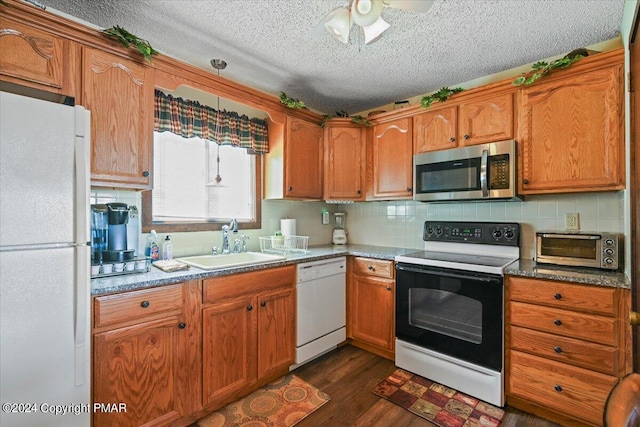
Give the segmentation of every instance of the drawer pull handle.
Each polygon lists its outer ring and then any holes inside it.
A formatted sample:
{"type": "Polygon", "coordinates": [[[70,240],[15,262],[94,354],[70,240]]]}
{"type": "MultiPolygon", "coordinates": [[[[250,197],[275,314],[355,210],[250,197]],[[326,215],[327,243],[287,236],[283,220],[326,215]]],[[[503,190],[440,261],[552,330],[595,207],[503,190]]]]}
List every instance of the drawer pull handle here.
{"type": "Polygon", "coordinates": [[[266,301],[262,301],[260,304],[261,307],[266,307],[267,304],[266,301]]]}
{"type": "Polygon", "coordinates": [[[252,305],[248,305],[250,306],[247,306],[247,310],[249,311],[253,310],[253,306],[252,305]]]}
{"type": "Polygon", "coordinates": [[[141,302],[140,306],[143,308],[148,308],[150,305],[149,301],[144,301],[142,302],[141,302]]]}
{"type": "Polygon", "coordinates": [[[178,326],[181,329],[185,329],[186,327],[186,323],[184,322],[180,322],[178,326]]]}
{"type": "Polygon", "coordinates": [[[553,321],[555,325],[560,326],[562,325],[562,321],[560,319],[556,319],[553,321]]]}
{"type": "Polygon", "coordinates": [[[386,289],[387,291],[391,291],[392,287],[391,289],[391,286],[387,286],[386,289]]]}
{"type": "Polygon", "coordinates": [[[562,348],[558,346],[555,346],[554,349],[555,352],[559,354],[562,353],[562,348]]]}
{"type": "Polygon", "coordinates": [[[373,271],[374,269],[375,268],[371,265],[369,265],[368,268],[368,270],[373,271]]]}
{"type": "Polygon", "coordinates": [[[554,296],[555,299],[558,300],[562,299],[562,295],[559,293],[555,293],[554,296]]]}
{"type": "Polygon", "coordinates": [[[562,392],[563,389],[562,386],[556,384],[555,386],[554,384],[554,387],[555,391],[560,392],[562,392]]]}

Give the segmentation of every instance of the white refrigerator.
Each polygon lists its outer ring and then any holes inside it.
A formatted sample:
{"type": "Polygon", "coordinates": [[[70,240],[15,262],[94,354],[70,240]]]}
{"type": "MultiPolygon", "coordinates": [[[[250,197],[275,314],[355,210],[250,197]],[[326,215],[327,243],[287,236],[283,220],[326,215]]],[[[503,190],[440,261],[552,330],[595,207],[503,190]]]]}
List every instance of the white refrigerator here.
{"type": "Polygon", "coordinates": [[[0,401],[3,405],[0,414],[0,423],[3,427],[22,426],[90,426],[90,281],[89,164],[90,129],[89,112],[83,108],[54,103],[0,91],[0,401]]]}

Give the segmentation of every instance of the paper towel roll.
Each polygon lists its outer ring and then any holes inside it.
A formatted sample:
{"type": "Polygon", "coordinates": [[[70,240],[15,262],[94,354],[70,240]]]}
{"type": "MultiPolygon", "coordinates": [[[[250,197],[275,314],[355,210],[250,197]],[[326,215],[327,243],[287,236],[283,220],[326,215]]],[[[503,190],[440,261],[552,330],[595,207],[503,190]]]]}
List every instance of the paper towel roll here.
{"type": "Polygon", "coordinates": [[[296,219],[281,219],[280,222],[280,230],[283,236],[292,236],[296,235],[296,219]]]}

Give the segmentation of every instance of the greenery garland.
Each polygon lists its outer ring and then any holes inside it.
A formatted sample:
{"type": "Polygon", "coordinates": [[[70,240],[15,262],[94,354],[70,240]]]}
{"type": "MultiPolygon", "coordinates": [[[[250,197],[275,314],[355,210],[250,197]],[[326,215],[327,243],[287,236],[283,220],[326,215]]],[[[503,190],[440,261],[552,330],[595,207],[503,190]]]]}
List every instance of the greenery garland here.
{"type": "Polygon", "coordinates": [[[431,95],[423,96],[420,101],[422,108],[429,108],[433,102],[437,101],[440,102],[444,102],[452,95],[460,92],[464,90],[463,88],[459,87],[451,89],[447,87],[444,87],[439,90],[431,95]]]}
{"type": "Polygon", "coordinates": [[[324,115],[319,127],[325,127],[327,121],[335,117],[351,118],[351,122],[369,127],[373,124],[366,118],[360,115],[350,116],[344,111],[340,111],[333,115],[324,115]]]}
{"type": "Polygon", "coordinates": [[[548,63],[544,61],[538,61],[532,65],[533,72],[529,77],[521,76],[515,79],[512,84],[515,86],[526,85],[530,85],[539,79],[547,75],[553,70],[567,68],[585,56],[579,53],[574,55],[569,54],[564,57],[548,63]]]}
{"type": "Polygon", "coordinates": [[[301,109],[306,108],[305,102],[291,98],[286,95],[285,92],[281,91],[280,96],[280,102],[289,108],[296,109],[301,109]]]}
{"type": "Polygon", "coordinates": [[[131,45],[135,46],[148,62],[151,62],[151,55],[157,55],[159,52],[152,48],[148,41],[141,39],[119,26],[116,26],[103,30],[104,35],[117,40],[120,44],[126,48],[130,48],[131,45]]]}

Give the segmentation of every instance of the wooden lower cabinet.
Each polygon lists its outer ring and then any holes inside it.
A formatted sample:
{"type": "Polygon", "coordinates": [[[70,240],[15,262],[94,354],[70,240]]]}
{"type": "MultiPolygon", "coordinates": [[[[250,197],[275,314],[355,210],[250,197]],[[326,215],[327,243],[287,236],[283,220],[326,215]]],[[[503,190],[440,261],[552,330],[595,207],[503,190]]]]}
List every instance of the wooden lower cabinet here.
{"type": "Polygon", "coordinates": [[[395,273],[393,261],[389,261],[358,257],[350,257],[348,268],[348,282],[347,335],[352,344],[394,361],[395,341],[395,273]]]}
{"type": "Polygon", "coordinates": [[[203,280],[204,299],[203,318],[203,406],[210,411],[220,407],[287,373],[289,368],[295,360],[295,266],[284,267],[203,280]]]}
{"type": "Polygon", "coordinates": [[[625,318],[630,308],[630,292],[624,289],[583,285],[557,281],[509,276],[506,283],[506,345],[507,377],[506,384],[507,404],[568,426],[602,426],[604,407],[608,394],[619,379],[631,371],[630,344],[630,327],[625,318]]]}
{"type": "Polygon", "coordinates": [[[199,359],[199,324],[194,306],[198,306],[199,283],[195,281],[149,289],[95,297],[94,302],[93,369],[93,402],[105,404],[126,404],[126,411],[112,412],[93,412],[93,425],[97,427],[110,426],[156,426],[179,425],[181,419],[199,409],[199,373],[197,368],[199,359]],[[120,310],[124,305],[132,308],[127,312],[120,310]]]}

